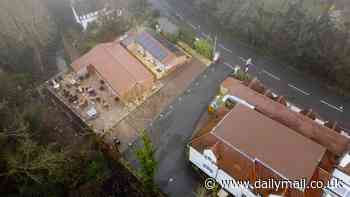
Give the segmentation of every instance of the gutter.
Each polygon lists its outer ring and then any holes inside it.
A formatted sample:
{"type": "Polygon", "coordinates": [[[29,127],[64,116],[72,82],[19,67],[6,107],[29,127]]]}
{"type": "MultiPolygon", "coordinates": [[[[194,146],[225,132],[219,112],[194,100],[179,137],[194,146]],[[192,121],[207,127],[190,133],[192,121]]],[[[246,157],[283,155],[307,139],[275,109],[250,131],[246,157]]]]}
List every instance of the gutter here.
{"type": "Polygon", "coordinates": [[[253,110],[255,110],[255,106],[254,106],[250,104],[246,101],[242,99],[241,99],[238,97],[230,95],[227,95],[223,97],[223,101],[225,102],[229,99],[234,101],[247,107],[253,110]]]}

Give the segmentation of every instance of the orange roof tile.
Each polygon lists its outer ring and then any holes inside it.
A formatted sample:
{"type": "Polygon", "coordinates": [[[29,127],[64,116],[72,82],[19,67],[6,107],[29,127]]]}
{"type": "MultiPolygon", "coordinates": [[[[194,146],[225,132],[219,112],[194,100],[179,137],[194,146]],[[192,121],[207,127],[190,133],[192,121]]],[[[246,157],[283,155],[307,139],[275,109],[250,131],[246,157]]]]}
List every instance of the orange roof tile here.
{"type": "Polygon", "coordinates": [[[95,47],[86,54],[81,57],[72,63],[72,68],[77,72],[81,69],[90,65],[92,65],[95,69],[111,86],[117,93],[119,96],[123,95],[127,92],[137,84],[148,84],[153,81],[153,77],[151,73],[135,58],[123,47],[119,43],[115,42],[100,44],[95,47]]]}
{"type": "MultiPolygon", "coordinates": [[[[233,108],[211,132],[196,138],[191,143],[193,147],[200,151],[215,147],[215,151],[219,151],[220,156],[218,161],[219,167],[229,173],[234,173],[236,169],[233,164],[240,161],[227,160],[233,153],[238,151],[243,157],[252,161],[257,160],[261,162],[267,167],[278,173],[281,177],[290,180],[297,180],[305,178],[310,180],[319,164],[326,150],[324,147],[301,135],[287,127],[267,117],[259,112],[238,104],[233,108]],[[217,150],[217,144],[226,146],[217,150]]],[[[247,171],[241,171],[242,175],[248,173],[247,171]]]]}
{"type": "Polygon", "coordinates": [[[269,98],[257,92],[246,86],[240,81],[232,78],[227,78],[221,85],[228,90],[230,94],[241,98],[245,100],[252,105],[256,106],[257,110],[269,117],[283,124],[310,139],[316,142],[325,147],[331,152],[336,155],[340,156],[344,154],[349,148],[350,143],[350,139],[349,139],[335,131],[328,128],[319,124],[313,120],[299,113],[294,112],[289,109],[285,106],[280,104],[269,98]]]}

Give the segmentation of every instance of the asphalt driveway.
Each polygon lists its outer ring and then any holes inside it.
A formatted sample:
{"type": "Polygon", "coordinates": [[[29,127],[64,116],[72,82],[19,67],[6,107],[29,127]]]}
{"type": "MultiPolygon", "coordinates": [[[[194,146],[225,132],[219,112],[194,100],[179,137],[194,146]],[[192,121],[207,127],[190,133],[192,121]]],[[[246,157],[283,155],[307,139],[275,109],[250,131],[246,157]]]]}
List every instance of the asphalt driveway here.
{"type": "MultiPolygon", "coordinates": [[[[197,122],[202,114],[206,110],[208,105],[217,93],[221,83],[228,75],[232,69],[222,64],[213,64],[206,69],[199,77],[192,82],[188,89],[161,113],[148,129],[153,142],[156,148],[156,158],[159,162],[158,171],[156,177],[156,183],[160,186],[161,190],[170,196],[178,197],[179,196],[194,196],[194,191],[199,183],[198,178],[189,164],[186,152],[186,147],[191,138],[197,122]]],[[[134,149],[141,146],[138,139],[132,147],[122,155],[130,162],[133,167],[137,169],[138,165],[135,155],[134,149]]]]}

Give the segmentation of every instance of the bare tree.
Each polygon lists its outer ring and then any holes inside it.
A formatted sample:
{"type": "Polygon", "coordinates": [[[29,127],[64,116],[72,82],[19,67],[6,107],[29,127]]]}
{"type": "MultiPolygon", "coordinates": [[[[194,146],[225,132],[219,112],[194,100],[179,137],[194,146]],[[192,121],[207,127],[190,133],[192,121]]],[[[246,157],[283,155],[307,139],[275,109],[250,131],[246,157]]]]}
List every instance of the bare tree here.
{"type": "Polygon", "coordinates": [[[7,171],[1,174],[0,176],[13,177],[19,177],[23,179],[30,179],[38,184],[42,184],[45,179],[53,174],[57,175],[59,171],[63,174],[62,170],[62,166],[67,162],[68,162],[66,158],[64,153],[58,152],[54,152],[51,147],[43,147],[34,142],[28,138],[25,138],[20,144],[18,148],[17,152],[13,153],[5,154],[5,159],[7,162],[7,171]],[[46,174],[42,172],[48,173],[46,174]]]}
{"type": "Polygon", "coordinates": [[[43,55],[43,48],[47,46],[56,30],[54,22],[51,17],[46,6],[46,1],[42,0],[5,0],[0,2],[0,24],[1,28],[0,43],[5,43],[2,45],[12,48],[30,48],[33,52],[36,65],[37,64],[39,71],[44,72],[45,66],[43,55]]]}
{"type": "Polygon", "coordinates": [[[215,1],[207,0],[195,0],[196,7],[207,13],[211,13],[214,18],[221,24],[223,29],[239,34],[241,38],[245,38],[247,42],[259,48],[273,52],[277,55],[302,69],[308,70],[324,78],[331,83],[335,82],[343,88],[350,90],[350,57],[350,44],[349,40],[350,30],[350,26],[346,19],[346,13],[341,11],[347,9],[340,6],[336,6],[328,1],[312,1],[314,2],[300,0],[288,1],[289,0],[271,1],[243,0],[219,0],[215,1]]]}

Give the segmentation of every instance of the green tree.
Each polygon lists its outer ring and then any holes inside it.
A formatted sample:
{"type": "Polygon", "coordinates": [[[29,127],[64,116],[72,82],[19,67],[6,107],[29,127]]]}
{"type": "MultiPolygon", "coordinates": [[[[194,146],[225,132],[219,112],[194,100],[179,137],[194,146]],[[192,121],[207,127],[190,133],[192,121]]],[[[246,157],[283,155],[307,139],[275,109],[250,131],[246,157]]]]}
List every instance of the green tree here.
{"type": "Polygon", "coordinates": [[[343,8],[336,6],[339,2],[327,1],[299,0],[292,1],[284,0],[277,1],[271,0],[262,1],[250,0],[219,0],[215,1],[207,0],[195,0],[195,7],[204,12],[210,10],[211,16],[220,24],[222,29],[258,48],[260,52],[277,55],[291,64],[305,71],[310,71],[322,78],[326,79],[325,82],[338,85],[345,89],[350,90],[350,70],[349,66],[350,60],[350,45],[348,41],[350,36],[350,25],[345,19],[347,16],[339,12],[343,8]]]}
{"type": "Polygon", "coordinates": [[[212,59],[213,57],[213,47],[209,41],[204,39],[199,39],[194,42],[194,47],[197,52],[206,57],[209,59],[212,59]]]}
{"type": "Polygon", "coordinates": [[[136,151],[136,155],[140,163],[141,167],[139,173],[147,191],[151,193],[154,192],[155,186],[154,182],[154,178],[156,171],[158,163],[155,159],[155,150],[152,143],[150,138],[145,130],[143,130],[141,134],[141,138],[143,143],[143,147],[137,150],[136,151]]]}
{"type": "Polygon", "coordinates": [[[5,137],[17,140],[15,144],[16,148],[7,145],[1,152],[0,163],[4,163],[4,168],[1,169],[0,173],[0,177],[7,181],[7,183],[12,182],[12,187],[15,187],[18,193],[22,196],[39,196],[46,195],[55,196],[62,191],[62,185],[65,181],[66,178],[65,173],[65,167],[69,161],[63,152],[55,150],[55,147],[50,145],[46,146],[40,145],[28,137],[29,135],[18,136],[8,135],[5,137]]]}
{"type": "Polygon", "coordinates": [[[77,137],[66,143],[68,136],[75,131],[65,117],[53,108],[49,106],[40,99],[37,94],[30,79],[24,75],[14,74],[3,72],[0,75],[0,185],[0,196],[67,196],[68,192],[76,189],[81,185],[91,181],[100,180],[108,169],[106,162],[101,155],[94,157],[99,151],[96,151],[95,141],[91,136],[81,137],[77,137]],[[56,134],[63,129],[69,130],[66,132],[61,132],[56,134]],[[80,144],[75,142],[82,140],[80,144]]]}

